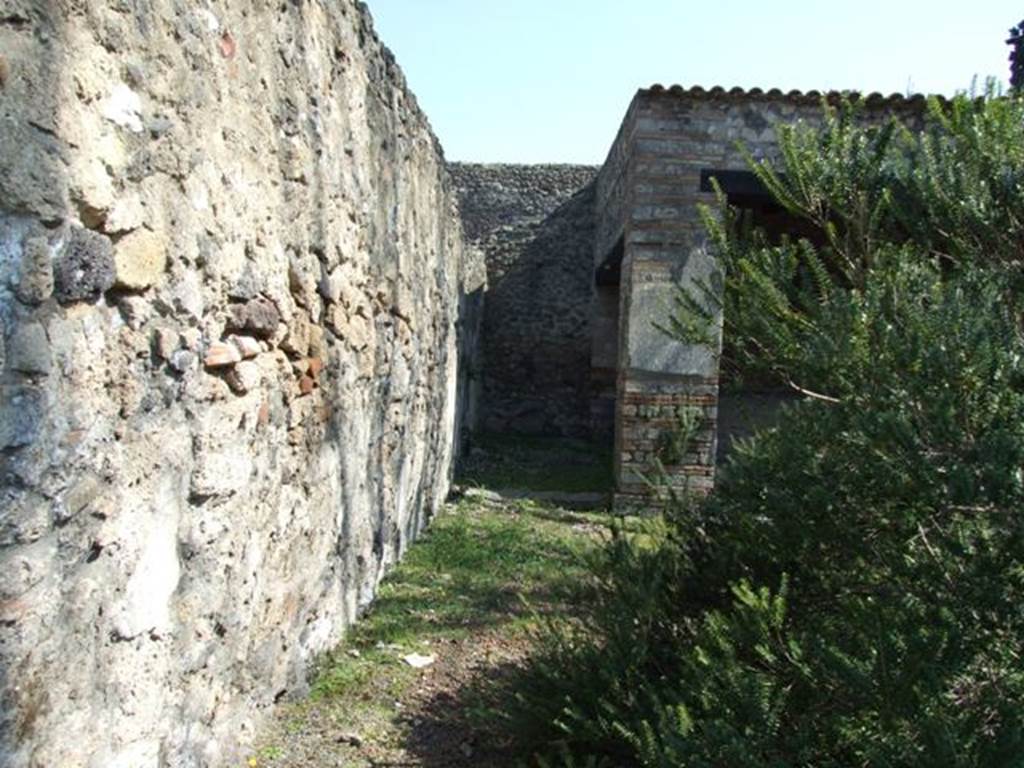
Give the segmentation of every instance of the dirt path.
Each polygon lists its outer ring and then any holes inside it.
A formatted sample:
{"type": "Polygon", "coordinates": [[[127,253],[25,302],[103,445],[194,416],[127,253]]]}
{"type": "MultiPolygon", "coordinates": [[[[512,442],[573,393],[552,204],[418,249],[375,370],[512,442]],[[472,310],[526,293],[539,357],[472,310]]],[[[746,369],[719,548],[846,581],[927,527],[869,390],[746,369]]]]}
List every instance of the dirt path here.
{"type": "Polygon", "coordinates": [[[276,738],[259,752],[258,765],[297,767],[404,766],[458,767],[511,765],[518,755],[510,738],[480,725],[480,712],[467,713],[464,691],[490,688],[508,669],[516,667],[528,653],[528,644],[494,630],[430,649],[438,660],[430,667],[419,672],[395,698],[394,677],[385,676],[362,691],[361,704],[349,709],[339,702],[312,701],[290,707],[283,722],[278,723],[276,738]]]}
{"type": "Polygon", "coordinates": [[[498,502],[477,498],[463,501],[440,516],[383,586],[373,611],[354,628],[346,644],[324,661],[307,700],[282,706],[248,763],[255,768],[376,768],[404,766],[457,768],[510,766],[529,756],[529,745],[518,744],[502,726],[510,681],[530,654],[539,617],[548,612],[572,613],[573,595],[589,576],[583,558],[598,545],[603,529],[602,515],[575,513],[522,500],[498,502]],[[429,664],[420,670],[409,664],[413,653],[429,664]]]}

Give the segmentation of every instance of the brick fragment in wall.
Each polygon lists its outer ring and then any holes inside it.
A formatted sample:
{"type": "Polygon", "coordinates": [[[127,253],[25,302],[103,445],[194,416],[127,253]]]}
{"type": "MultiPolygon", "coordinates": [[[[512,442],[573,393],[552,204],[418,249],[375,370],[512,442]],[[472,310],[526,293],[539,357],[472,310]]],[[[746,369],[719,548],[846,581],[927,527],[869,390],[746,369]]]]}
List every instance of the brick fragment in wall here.
{"type": "Polygon", "coordinates": [[[228,342],[217,341],[210,344],[207,349],[204,358],[204,365],[209,368],[220,368],[229,367],[234,365],[242,360],[242,355],[236,346],[228,342]]]}

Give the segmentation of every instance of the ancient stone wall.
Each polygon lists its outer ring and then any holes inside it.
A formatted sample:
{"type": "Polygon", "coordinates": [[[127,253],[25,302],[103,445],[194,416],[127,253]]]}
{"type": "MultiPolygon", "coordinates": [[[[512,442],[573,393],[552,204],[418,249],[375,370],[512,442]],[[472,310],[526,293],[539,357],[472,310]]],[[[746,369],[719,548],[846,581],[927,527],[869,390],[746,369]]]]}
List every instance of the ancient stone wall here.
{"type": "Polygon", "coordinates": [[[232,0],[216,3],[7,0],[0,15],[0,714],[0,766],[138,768],[233,765],[261,711],[301,688],[311,659],[332,645],[371,598],[378,581],[445,499],[456,445],[457,423],[473,411],[458,399],[473,388],[458,374],[472,337],[483,270],[464,251],[441,151],[389,51],[376,39],[366,7],[351,0],[298,3],[232,0]]]}
{"type": "Polygon", "coordinates": [[[467,238],[486,255],[488,286],[481,340],[481,426],[491,431],[546,435],[589,436],[591,428],[591,391],[590,370],[593,281],[594,192],[591,183],[598,169],[587,166],[532,166],[454,164],[450,167],[456,184],[467,238]]]}

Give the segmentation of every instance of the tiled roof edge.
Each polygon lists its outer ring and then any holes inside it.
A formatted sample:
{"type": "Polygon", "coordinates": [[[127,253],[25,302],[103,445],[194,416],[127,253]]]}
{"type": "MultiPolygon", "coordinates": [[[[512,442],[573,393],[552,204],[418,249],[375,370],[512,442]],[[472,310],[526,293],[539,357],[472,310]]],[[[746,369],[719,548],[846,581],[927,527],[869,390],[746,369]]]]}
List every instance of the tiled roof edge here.
{"type": "MultiPolygon", "coordinates": [[[[896,93],[886,95],[875,92],[866,95],[856,91],[807,91],[793,90],[785,92],[777,88],[766,90],[759,88],[746,89],[739,87],[728,89],[718,86],[707,89],[697,85],[687,88],[677,84],[667,87],[660,84],[654,84],[648,88],[640,89],[639,94],[657,96],[665,95],[712,101],[785,101],[796,104],[809,105],[819,105],[823,98],[834,104],[844,97],[860,101],[869,108],[923,108],[929,97],[922,94],[905,95],[896,93]]],[[[941,96],[937,96],[941,101],[946,99],[941,96]]]]}

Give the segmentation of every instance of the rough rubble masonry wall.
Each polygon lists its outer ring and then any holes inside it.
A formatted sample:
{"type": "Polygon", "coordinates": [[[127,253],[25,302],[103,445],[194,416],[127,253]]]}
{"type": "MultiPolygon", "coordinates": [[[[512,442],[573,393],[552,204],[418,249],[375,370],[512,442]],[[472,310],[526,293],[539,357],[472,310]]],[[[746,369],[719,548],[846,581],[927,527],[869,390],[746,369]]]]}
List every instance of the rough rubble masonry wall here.
{"type": "Polygon", "coordinates": [[[467,238],[485,254],[489,285],[481,335],[481,381],[480,424],[487,430],[528,434],[590,436],[590,361],[593,266],[594,195],[590,184],[599,169],[590,166],[544,165],[539,166],[452,164],[451,169],[460,200],[460,209],[467,238]]]}
{"type": "Polygon", "coordinates": [[[375,37],[366,7],[348,0],[331,2],[6,0],[0,16],[0,351],[0,766],[135,768],[232,764],[261,710],[302,685],[309,660],[336,642],[378,581],[446,496],[459,416],[460,305],[470,311],[481,272],[464,253],[441,152],[390,54],[375,37]]]}

